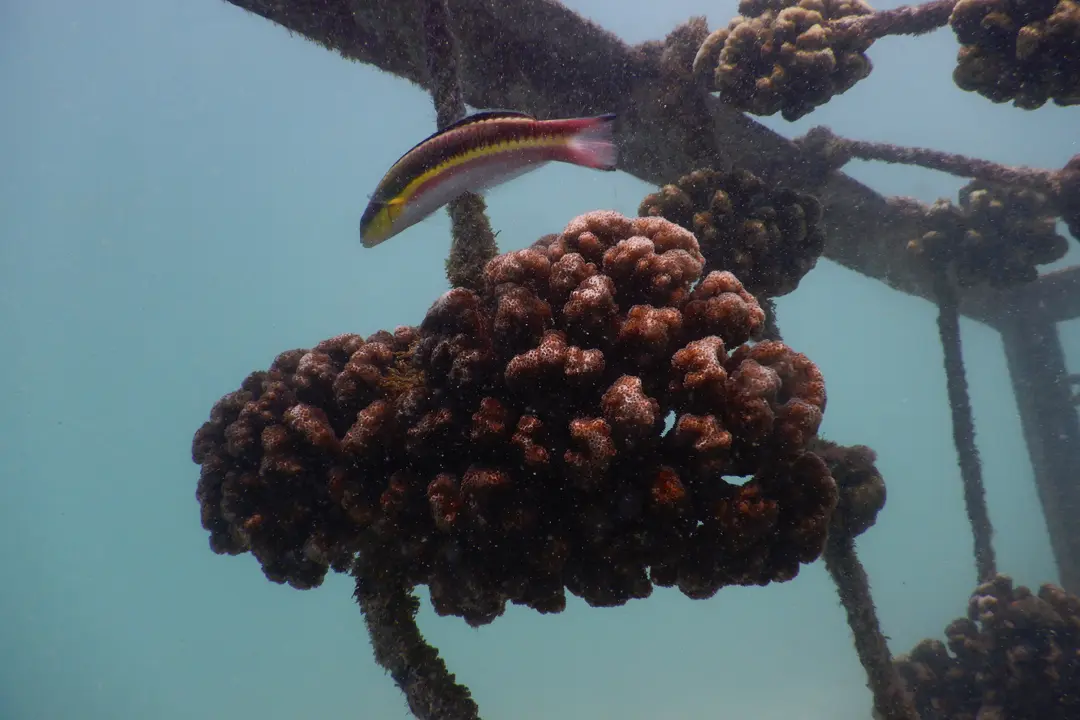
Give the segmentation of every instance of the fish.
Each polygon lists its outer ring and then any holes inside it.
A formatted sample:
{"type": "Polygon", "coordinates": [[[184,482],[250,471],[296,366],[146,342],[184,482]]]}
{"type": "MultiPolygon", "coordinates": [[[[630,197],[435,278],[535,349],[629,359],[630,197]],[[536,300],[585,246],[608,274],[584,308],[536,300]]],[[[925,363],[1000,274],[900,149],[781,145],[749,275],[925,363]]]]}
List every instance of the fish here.
{"type": "Polygon", "coordinates": [[[615,113],[591,117],[544,120],[517,111],[489,110],[474,113],[429,136],[410,149],[390,167],[373,192],[360,220],[359,231],[364,248],[374,247],[418,223],[466,192],[482,192],[555,161],[606,171],[617,170],[618,153],[614,138],[615,113]]]}

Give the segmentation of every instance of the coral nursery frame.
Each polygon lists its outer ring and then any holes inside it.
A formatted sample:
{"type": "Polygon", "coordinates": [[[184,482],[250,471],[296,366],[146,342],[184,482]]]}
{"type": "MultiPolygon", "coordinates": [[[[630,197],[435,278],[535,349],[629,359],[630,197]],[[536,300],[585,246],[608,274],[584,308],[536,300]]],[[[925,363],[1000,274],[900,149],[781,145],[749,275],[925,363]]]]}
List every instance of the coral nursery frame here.
{"type": "MultiPolygon", "coordinates": [[[[826,258],[894,289],[935,302],[930,274],[922,264],[904,262],[905,241],[920,234],[914,220],[873,190],[840,172],[818,175],[801,155],[799,146],[716,99],[707,96],[690,122],[670,123],[669,98],[654,89],[665,73],[655,42],[633,47],[554,0],[449,0],[452,30],[460,48],[460,78],[466,102],[474,107],[512,107],[544,118],[616,111],[621,119],[621,169],[647,182],[661,185],[698,167],[744,168],[763,178],[816,194],[825,206],[826,258]],[[689,134],[705,134],[712,142],[688,142],[689,134]]],[[[1080,523],[1069,521],[1080,515],[1080,421],[1072,401],[1071,383],[1057,324],[1080,315],[1080,266],[1073,266],[1009,290],[967,289],[960,296],[960,313],[1000,332],[1024,435],[1063,588],[1080,594],[1080,523]]],[[[369,64],[430,90],[420,17],[399,0],[226,0],[351,59],[369,64]]]]}

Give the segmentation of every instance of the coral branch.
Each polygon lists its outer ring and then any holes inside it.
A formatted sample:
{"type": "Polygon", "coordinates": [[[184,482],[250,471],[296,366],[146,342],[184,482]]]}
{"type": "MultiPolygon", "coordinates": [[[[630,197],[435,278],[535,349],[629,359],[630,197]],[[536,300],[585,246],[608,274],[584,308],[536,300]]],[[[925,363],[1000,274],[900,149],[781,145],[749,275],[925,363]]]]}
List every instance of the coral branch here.
{"type": "Polygon", "coordinates": [[[868,578],[855,550],[853,537],[845,532],[838,532],[834,529],[830,533],[824,553],[826,567],[835,583],[853,633],[857,654],[868,675],[869,685],[874,697],[876,711],[886,720],[919,720],[919,716],[910,697],[905,690],[898,672],[893,664],[887,641],[881,630],[870,591],[868,578]]]}
{"type": "MultiPolygon", "coordinates": [[[[474,193],[466,193],[449,203],[448,210],[452,223],[452,243],[446,267],[447,277],[451,286],[478,289],[483,281],[483,266],[498,253],[495,237],[486,214],[486,205],[482,197],[474,193]]],[[[449,10],[445,0],[423,0],[423,22],[428,71],[431,79],[432,93],[437,115],[437,125],[441,129],[465,116],[466,109],[459,78],[457,45],[451,29],[449,10]]]]}
{"type": "Polygon", "coordinates": [[[371,640],[375,659],[390,675],[406,697],[412,714],[420,720],[479,720],[478,708],[467,688],[457,683],[436,650],[423,639],[415,620],[419,607],[419,601],[399,583],[376,587],[371,581],[357,576],[354,596],[364,615],[371,640]]]}
{"type": "Polygon", "coordinates": [[[935,286],[939,299],[938,326],[943,349],[949,401],[951,409],[954,441],[958,456],[964,490],[965,503],[974,538],[974,550],[979,583],[987,581],[996,573],[996,564],[992,541],[992,528],[987,507],[979,457],[975,439],[975,432],[962,354],[956,289],[948,280],[945,270],[939,266],[936,273],[935,286]]]}

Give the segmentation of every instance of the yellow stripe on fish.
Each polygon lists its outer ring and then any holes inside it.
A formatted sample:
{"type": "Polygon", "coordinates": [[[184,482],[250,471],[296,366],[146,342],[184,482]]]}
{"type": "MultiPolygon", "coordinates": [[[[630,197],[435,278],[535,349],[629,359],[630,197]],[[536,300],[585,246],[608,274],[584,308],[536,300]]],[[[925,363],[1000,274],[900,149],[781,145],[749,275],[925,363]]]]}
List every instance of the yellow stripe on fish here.
{"type": "Polygon", "coordinates": [[[491,144],[479,146],[475,149],[467,151],[444,162],[419,176],[409,183],[399,196],[406,200],[425,184],[437,178],[443,173],[481,158],[489,157],[495,154],[505,152],[512,152],[518,149],[542,149],[559,147],[568,143],[566,138],[553,135],[549,135],[542,138],[500,141],[491,144]]]}

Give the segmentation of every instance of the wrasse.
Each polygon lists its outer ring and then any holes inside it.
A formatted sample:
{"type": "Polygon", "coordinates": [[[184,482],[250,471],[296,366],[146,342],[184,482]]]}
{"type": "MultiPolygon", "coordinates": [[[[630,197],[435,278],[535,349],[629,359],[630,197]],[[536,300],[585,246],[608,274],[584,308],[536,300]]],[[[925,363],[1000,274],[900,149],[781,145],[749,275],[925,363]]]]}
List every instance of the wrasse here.
{"type": "Polygon", "coordinates": [[[374,247],[427,217],[465,192],[481,192],[555,161],[608,171],[616,170],[617,150],[613,138],[615,114],[587,118],[539,120],[527,114],[505,111],[483,111],[469,116],[426,138],[403,155],[382,178],[360,220],[360,234],[365,247],[374,247]]]}

